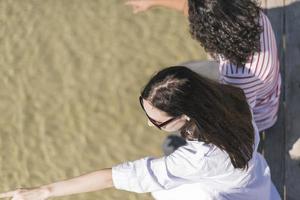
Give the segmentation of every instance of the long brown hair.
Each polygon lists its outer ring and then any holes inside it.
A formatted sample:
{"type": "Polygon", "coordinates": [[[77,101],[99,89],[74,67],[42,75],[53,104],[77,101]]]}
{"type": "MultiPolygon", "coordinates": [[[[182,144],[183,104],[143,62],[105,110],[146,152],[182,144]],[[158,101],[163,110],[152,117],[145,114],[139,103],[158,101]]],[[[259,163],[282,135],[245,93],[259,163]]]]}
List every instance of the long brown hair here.
{"type": "Polygon", "coordinates": [[[245,169],[248,165],[248,161],[252,158],[254,139],[254,129],[252,123],[252,116],[243,91],[239,88],[219,83],[204,77],[183,66],[174,66],[162,70],[152,77],[148,83],[144,88],[141,95],[144,99],[150,101],[153,106],[165,112],[169,115],[175,117],[180,116],[184,114],[191,118],[189,122],[185,124],[181,131],[183,137],[187,139],[196,139],[203,142],[214,145],[228,153],[232,163],[235,168],[241,168],[245,169]],[[186,133],[193,133],[191,135],[186,133]]]}

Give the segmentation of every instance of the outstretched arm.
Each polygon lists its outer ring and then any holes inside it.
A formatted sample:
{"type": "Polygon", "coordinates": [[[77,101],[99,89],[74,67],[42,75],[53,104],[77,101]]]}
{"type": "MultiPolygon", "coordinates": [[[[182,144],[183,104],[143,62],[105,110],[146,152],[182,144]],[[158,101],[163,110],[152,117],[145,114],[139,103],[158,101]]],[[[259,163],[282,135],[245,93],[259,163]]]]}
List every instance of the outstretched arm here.
{"type": "Polygon", "coordinates": [[[112,175],[112,169],[104,169],[90,173],[73,178],[67,180],[61,181],[35,188],[31,189],[20,189],[0,194],[0,198],[7,198],[11,197],[14,200],[44,200],[51,197],[56,197],[82,193],[95,191],[111,187],[113,186],[112,175]]]}
{"type": "Polygon", "coordinates": [[[149,9],[152,7],[157,6],[161,6],[176,10],[182,12],[186,17],[188,14],[188,0],[127,0],[125,4],[133,7],[134,13],[136,13],[148,10],[149,9]]]}

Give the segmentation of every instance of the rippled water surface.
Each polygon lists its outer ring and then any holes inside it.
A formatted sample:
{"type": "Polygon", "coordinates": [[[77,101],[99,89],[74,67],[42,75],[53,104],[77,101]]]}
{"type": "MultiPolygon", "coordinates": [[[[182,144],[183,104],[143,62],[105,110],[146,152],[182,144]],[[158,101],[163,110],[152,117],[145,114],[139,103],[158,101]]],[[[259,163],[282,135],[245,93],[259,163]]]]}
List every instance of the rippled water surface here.
{"type": "MultiPolygon", "coordinates": [[[[111,166],[126,160],[132,160],[150,155],[159,156],[161,152],[161,144],[165,133],[147,127],[145,116],[139,106],[138,97],[142,87],[153,73],[163,67],[194,59],[205,59],[205,54],[198,44],[189,37],[187,20],[179,13],[157,8],[138,15],[133,15],[130,8],[123,5],[124,0],[0,0],[0,9],[0,134],[1,138],[0,145],[0,190],[4,191],[18,187],[31,187],[79,175],[84,173],[111,166]]],[[[143,195],[110,189],[103,191],[60,198],[76,200],[108,200],[117,199],[128,200],[146,200],[151,199],[150,195],[143,195]]]]}

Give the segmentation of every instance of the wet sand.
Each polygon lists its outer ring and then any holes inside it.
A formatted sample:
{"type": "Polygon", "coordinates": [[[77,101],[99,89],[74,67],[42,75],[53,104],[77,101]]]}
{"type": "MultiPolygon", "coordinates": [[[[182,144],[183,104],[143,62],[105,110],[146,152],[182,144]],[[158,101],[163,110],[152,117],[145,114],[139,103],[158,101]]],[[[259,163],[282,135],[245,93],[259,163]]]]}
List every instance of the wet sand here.
{"type": "MultiPolygon", "coordinates": [[[[126,160],[132,160],[150,155],[159,156],[161,152],[161,143],[166,134],[147,126],[146,119],[139,106],[138,97],[142,87],[153,73],[162,67],[196,59],[204,59],[206,56],[198,44],[189,37],[187,20],[181,14],[163,9],[154,9],[149,12],[133,16],[130,8],[123,5],[124,0],[42,0],[1,0],[0,5],[0,21],[1,25],[0,36],[0,137],[0,176],[1,182],[0,191],[22,187],[32,187],[58,180],[69,178],[84,173],[111,166],[126,160]]],[[[109,189],[103,191],[60,198],[76,200],[110,200],[114,199],[135,200],[150,200],[150,196],[109,189]]]]}

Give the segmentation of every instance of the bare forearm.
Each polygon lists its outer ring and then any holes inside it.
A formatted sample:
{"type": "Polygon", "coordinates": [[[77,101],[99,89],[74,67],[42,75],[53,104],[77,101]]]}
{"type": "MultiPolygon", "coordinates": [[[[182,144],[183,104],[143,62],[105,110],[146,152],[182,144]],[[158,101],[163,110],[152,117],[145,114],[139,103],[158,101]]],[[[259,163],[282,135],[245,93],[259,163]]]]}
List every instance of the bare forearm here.
{"type": "Polygon", "coordinates": [[[161,6],[176,10],[183,12],[186,16],[187,15],[187,11],[188,7],[187,2],[189,0],[150,0],[153,6],[161,6]]]}
{"type": "Polygon", "coordinates": [[[73,194],[89,192],[95,191],[111,187],[113,186],[112,177],[112,170],[110,169],[102,169],[104,170],[97,171],[66,180],[47,185],[42,187],[43,188],[47,189],[49,192],[49,196],[52,197],[64,196],[73,194]]]}

